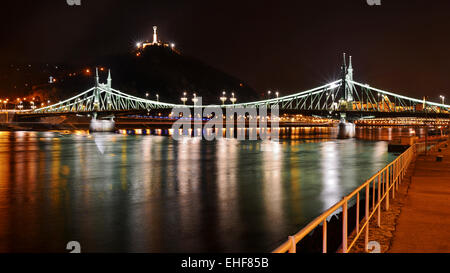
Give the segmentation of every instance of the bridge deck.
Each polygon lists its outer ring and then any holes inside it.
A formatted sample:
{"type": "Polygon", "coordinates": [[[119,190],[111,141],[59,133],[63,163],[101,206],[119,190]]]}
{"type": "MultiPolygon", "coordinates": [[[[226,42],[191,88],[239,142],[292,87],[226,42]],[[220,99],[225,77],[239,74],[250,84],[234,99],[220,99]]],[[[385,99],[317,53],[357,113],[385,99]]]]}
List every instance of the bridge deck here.
{"type": "Polygon", "coordinates": [[[397,253],[450,253],[450,224],[450,147],[439,153],[434,153],[427,156],[420,156],[417,160],[412,174],[410,187],[407,195],[405,204],[399,217],[390,252],[397,253]],[[443,155],[443,162],[436,162],[436,155],[443,155]]]}

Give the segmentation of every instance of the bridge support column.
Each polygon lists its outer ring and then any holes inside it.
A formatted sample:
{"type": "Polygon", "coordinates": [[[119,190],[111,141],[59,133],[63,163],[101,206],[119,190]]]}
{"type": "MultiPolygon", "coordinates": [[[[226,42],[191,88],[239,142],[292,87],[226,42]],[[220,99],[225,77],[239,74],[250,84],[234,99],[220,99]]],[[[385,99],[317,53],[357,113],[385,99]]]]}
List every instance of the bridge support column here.
{"type": "Polygon", "coordinates": [[[6,112],[0,114],[0,123],[4,123],[7,124],[13,122],[15,115],[15,113],[11,112],[12,113],[6,112]]]}
{"type": "Polygon", "coordinates": [[[346,116],[345,114],[341,114],[341,118],[340,122],[338,126],[338,138],[340,139],[344,139],[351,138],[355,137],[356,132],[355,128],[355,124],[346,120],[346,116]]]}
{"type": "Polygon", "coordinates": [[[95,112],[92,119],[91,118],[90,127],[90,132],[114,132],[115,130],[115,125],[114,116],[113,116],[108,119],[97,119],[97,115],[95,112]]]}

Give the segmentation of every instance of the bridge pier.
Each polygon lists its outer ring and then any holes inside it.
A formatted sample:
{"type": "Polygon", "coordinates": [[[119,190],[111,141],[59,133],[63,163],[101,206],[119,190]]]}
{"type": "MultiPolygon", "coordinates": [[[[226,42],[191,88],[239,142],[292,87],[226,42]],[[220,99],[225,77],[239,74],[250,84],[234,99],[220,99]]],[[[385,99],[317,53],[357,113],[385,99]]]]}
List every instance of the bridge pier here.
{"type": "Polygon", "coordinates": [[[96,114],[94,114],[92,119],[91,119],[89,132],[114,132],[115,130],[115,124],[114,117],[110,117],[112,118],[102,120],[98,119],[96,114]]]}
{"type": "Polygon", "coordinates": [[[353,122],[348,122],[346,119],[345,115],[341,115],[341,119],[339,124],[338,127],[338,138],[340,139],[344,139],[351,138],[355,137],[356,132],[355,125],[353,122]]]}
{"type": "Polygon", "coordinates": [[[14,112],[10,112],[6,111],[2,113],[0,113],[0,123],[10,123],[14,121],[15,114],[14,112]]]}

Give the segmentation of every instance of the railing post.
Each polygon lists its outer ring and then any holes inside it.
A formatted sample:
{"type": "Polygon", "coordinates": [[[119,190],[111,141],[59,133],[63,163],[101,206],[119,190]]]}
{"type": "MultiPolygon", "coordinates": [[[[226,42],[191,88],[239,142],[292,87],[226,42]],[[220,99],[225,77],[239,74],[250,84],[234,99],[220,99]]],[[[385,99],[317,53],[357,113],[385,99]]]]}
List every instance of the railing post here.
{"type": "Polygon", "coordinates": [[[389,186],[388,173],[386,170],[385,178],[386,178],[385,182],[386,190],[385,189],[386,197],[386,210],[389,210],[389,186]]]}
{"type": "Polygon", "coordinates": [[[366,186],[366,193],[365,212],[365,216],[366,224],[365,237],[364,244],[366,252],[368,251],[369,235],[369,194],[370,186],[369,188],[370,183],[369,182],[366,186]]]}
{"type": "Polygon", "coordinates": [[[327,220],[325,219],[323,223],[323,253],[327,253],[327,220]]]}
{"type": "Polygon", "coordinates": [[[402,174],[402,178],[403,180],[405,173],[407,164],[406,155],[403,163],[402,174]]]}
{"type": "Polygon", "coordinates": [[[348,210],[348,201],[346,197],[344,198],[343,211],[343,222],[342,245],[342,249],[343,253],[347,253],[347,222],[348,214],[347,216],[348,210]]]}
{"type": "Polygon", "coordinates": [[[396,183],[396,188],[398,191],[399,186],[398,175],[398,166],[399,165],[395,164],[394,173],[394,179],[396,183]]]}
{"type": "Polygon", "coordinates": [[[393,178],[393,167],[394,166],[390,167],[389,176],[390,182],[391,180],[391,185],[393,185],[392,188],[392,198],[395,199],[395,193],[396,187],[395,182],[393,178]]]}
{"type": "Polygon", "coordinates": [[[296,246],[295,237],[293,236],[289,236],[289,240],[291,243],[291,245],[289,249],[289,253],[296,253],[296,246]]]}
{"type": "Polygon", "coordinates": [[[360,194],[358,191],[357,196],[356,213],[356,232],[359,233],[359,222],[360,206],[360,194]]]}
{"type": "MultiPolygon", "coordinates": [[[[372,209],[374,209],[375,205],[375,179],[373,180],[372,191],[372,209]]],[[[378,176],[378,179],[380,179],[380,176],[378,176]]]]}
{"type": "Polygon", "coordinates": [[[377,223],[378,227],[380,227],[381,217],[381,181],[382,180],[378,179],[378,210],[377,208],[378,216],[377,223]]]}

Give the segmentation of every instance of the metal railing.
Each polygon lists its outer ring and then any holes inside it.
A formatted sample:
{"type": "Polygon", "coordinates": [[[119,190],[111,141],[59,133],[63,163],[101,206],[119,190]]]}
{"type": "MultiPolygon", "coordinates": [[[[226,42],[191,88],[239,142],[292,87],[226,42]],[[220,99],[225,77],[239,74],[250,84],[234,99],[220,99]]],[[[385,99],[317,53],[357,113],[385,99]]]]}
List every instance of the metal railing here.
{"type": "Polygon", "coordinates": [[[322,224],[322,249],[323,253],[327,253],[327,218],[337,213],[338,209],[342,209],[342,243],[340,250],[344,253],[348,253],[352,248],[363,233],[365,250],[368,251],[369,235],[369,222],[377,214],[377,226],[380,227],[381,215],[381,205],[385,201],[385,210],[389,209],[390,197],[395,198],[395,194],[398,189],[399,185],[402,181],[411,162],[415,159],[417,155],[427,151],[436,151],[447,142],[435,143],[418,143],[413,145],[393,161],[352,192],[322,214],[293,236],[289,236],[288,240],[272,252],[275,253],[296,253],[297,244],[321,224],[322,224]],[[356,211],[355,236],[349,243],[348,234],[348,210],[349,202],[356,199],[356,211]],[[360,200],[361,194],[365,194],[365,215],[360,223],[360,200]],[[372,206],[369,205],[372,201],[372,206]]]}

